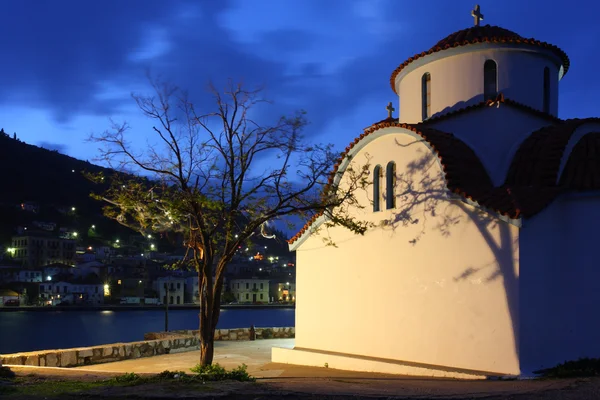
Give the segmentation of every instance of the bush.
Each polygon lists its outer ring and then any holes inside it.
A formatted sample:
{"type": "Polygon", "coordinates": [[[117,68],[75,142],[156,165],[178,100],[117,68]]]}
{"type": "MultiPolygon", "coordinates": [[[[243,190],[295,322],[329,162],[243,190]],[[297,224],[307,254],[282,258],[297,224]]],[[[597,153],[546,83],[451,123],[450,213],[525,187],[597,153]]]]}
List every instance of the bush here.
{"type": "Polygon", "coordinates": [[[141,379],[140,376],[134,373],[126,373],[123,375],[121,375],[113,378],[114,382],[119,383],[130,383],[138,381],[141,379]]]}
{"type": "Polygon", "coordinates": [[[570,361],[563,363],[551,368],[535,371],[533,373],[549,378],[559,378],[582,377],[600,376],[600,359],[583,358],[576,361],[570,361]]]}
{"type": "Polygon", "coordinates": [[[243,364],[232,370],[228,371],[217,363],[205,366],[198,364],[190,370],[197,374],[201,379],[209,381],[234,380],[243,382],[250,381],[252,382],[256,379],[247,373],[247,365],[243,364]]]}
{"type": "Polygon", "coordinates": [[[262,331],[262,338],[265,339],[269,339],[273,337],[274,335],[274,333],[272,329],[270,328],[264,328],[262,331]]]}
{"type": "Polygon", "coordinates": [[[187,377],[186,373],[182,371],[170,371],[166,370],[162,372],[156,376],[160,379],[183,379],[187,377]]]}

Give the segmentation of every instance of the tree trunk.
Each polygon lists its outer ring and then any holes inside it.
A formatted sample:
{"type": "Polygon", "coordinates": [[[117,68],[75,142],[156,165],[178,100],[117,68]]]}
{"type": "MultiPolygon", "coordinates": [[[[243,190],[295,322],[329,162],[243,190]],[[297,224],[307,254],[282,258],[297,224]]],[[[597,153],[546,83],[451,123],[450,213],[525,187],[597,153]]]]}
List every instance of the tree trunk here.
{"type": "Polygon", "coordinates": [[[201,342],[200,343],[200,364],[204,366],[207,365],[211,365],[213,360],[214,354],[214,329],[212,334],[208,332],[201,332],[200,337],[201,342]],[[205,333],[209,335],[208,338],[205,333]]]}
{"type": "Polygon", "coordinates": [[[208,257],[204,259],[204,265],[198,270],[199,280],[200,302],[199,327],[200,349],[200,365],[204,366],[212,364],[214,353],[214,333],[216,324],[213,324],[212,268],[212,259],[208,257]]]}
{"type": "MultiPolygon", "coordinates": [[[[214,355],[214,336],[220,313],[220,297],[222,292],[223,274],[223,268],[218,268],[216,274],[216,279],[213,286],[212,269],[199,271],[199,282],[203,283],[198,287],[202,292],[200,310],[200,325],[199,329],[200,343],[200,365],[211,365],[214,355]]],[[[226,260],[221,260],[220,264],[222,263],[226,264],[226,260]]]]}

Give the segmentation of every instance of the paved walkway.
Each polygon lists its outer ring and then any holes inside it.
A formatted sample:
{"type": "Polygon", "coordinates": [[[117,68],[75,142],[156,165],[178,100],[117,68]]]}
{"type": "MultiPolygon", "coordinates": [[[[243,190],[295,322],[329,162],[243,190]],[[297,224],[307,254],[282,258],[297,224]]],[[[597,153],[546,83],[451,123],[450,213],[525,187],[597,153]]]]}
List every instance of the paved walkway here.
{"type": "MultiPolygon", "coordinates": [[[[253,341],[215,341],[215,348],[214,363],[218,363],[226,369],[232,369],[244,363],[248,366],[248,373],[258,378],[281,376],[285,371],[282,364],[270,363],[272,347],[282,347],[293,348],[295,339],[268,339],[253,341]]],[[[200,361],[200,350],[151,357],[134,359],[109,363],[93,365],[74,368],[80,370],[124,373],[128,372],[145,373],[159,373],[166,370],[187,372],[200,361]]]]}
{"type": "MultiPolygon", "coordinates": [[[[315,367],[307,367],[270,362],[271,347],[293,347],[294,339],[268,339],[270,340],[247,341],[215,342],[215,354],[214,361],[229,369],[234,368],[243,363],[248,364],[248,372],[258,378],[263,387],[269,390],[322,395],[364,396],[418,398],[469,398],[486,397],[491,399],[508,397],[516,399],[573,399],[600,398],[600,379],[578,380],[574,379],[566,380],[472,381],[424,378],[346,371],[315,367]]],[[[185,352],[68,369],[36,367],[20,367],[16,369],[21,373],[29,373],[85,379],[128,372],[145,373],[157,373],[167,370],[181,370],[187,372],[199,361],[199,351],[185,352]]]]}

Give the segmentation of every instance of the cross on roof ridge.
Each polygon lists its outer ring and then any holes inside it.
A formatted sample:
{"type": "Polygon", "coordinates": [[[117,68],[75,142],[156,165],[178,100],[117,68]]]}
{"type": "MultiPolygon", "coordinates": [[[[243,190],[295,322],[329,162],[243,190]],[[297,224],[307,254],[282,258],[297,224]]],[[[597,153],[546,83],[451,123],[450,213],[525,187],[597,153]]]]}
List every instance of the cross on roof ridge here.
{"type": "Polygon", "coordinates": [[[474,18],[474,24],[475,26],[479,26],[480,24],[480,20],[482,20],[484,19],[484,15],[480,12],[480,6],[477,4],[474,9],[474,10],[471,11],[471,16],[475,17],[474,18]]]}
{"type": "Polygon", "coordinates": [[[391,100],[386,107],[386,109],[388,112],[388,118],[392,118],[392,114],[395,109],[393,106],[391,100]]]}

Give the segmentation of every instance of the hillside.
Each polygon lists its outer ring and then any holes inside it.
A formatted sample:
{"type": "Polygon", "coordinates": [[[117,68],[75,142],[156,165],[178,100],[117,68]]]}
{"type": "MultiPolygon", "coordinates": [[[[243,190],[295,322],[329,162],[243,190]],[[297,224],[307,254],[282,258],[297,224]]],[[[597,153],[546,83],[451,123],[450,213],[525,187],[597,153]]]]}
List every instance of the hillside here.
{"type": "MultiPolygon", "coordinates": [[[[16,228],[21,225],[31,226],[34,221],[53,222],[59,226],[76,229],[81,243],[87,245],[100,242],[110,243],[117,238],[123,239],[137,233],[102,215],[102,203],[91,198],[90,192],[101,192],[103,188],[85,178],[84,172],[102,172],[109,174],[115,171],[50,150],[25,143],[0,130],[0,181],[2,185],[0,192],[0,244],[8,245],[11,237],[17,233],[16,228]],[[35,213],[20,209],[18,205],[27,202],[34,202],[40,205],[39,211],[35,213]],[[90,229],[93,224],[95,229],[90,229]]],[[[256,249],[263,249],[267,245],[272,255],[289,255],[285,234],[277,230],[277,240],[271,240],[256,235],[252,241],[256,249]]],[[[176,250],[166,240],[159,243],[160,251],[176,250]]]]}
{"type": "Polygon", "coordinates": [[[102,216],[102,204],[90,198],[90,194],[93,190],[97,192],[103,189],[84,177],[83,172],[111,172],[111,170],[49,150],[25,143],[0,130],[0,179],[2,186],[0,193],[0,244],[5,244],[16,231],[17,225],[31,225],[32,221],[54,222],[61,226],[66,226],[78,229],[84,239],[90,226],[95,224],[97,232],[108,238],[114,235],[126,235],[134,232],[102,216]],[[34,202],[40,205],[39,212],[35,213],[18,209],[18,205],[27,202],[34,202]]]}

